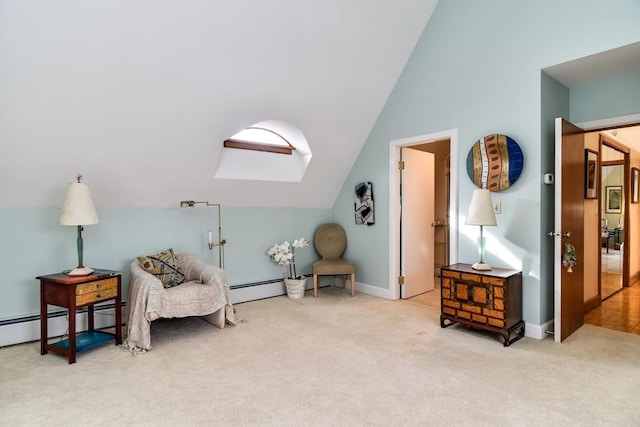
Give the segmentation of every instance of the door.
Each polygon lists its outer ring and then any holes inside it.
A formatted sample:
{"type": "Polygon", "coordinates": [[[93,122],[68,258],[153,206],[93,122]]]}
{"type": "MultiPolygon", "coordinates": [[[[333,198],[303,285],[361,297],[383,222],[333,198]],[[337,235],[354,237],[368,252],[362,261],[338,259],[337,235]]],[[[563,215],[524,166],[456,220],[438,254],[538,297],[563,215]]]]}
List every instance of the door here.
{"type": "Polygon", "coordinates": [[[401,238],[401,274],[404,278],[404,282],[401,286],[401,298],[405,299],[434,289],[434,226],[435,220],[434,197],[435,187],[434,154],[410,148],[402,148],[401,155],[404,164],[404,168],[401,173],[401,212],[400,216],[401,238]]]}
{"type": "Polygon", "coordinates": [[[554,257],[554,340],[559,343],[564,340],[584,324],[584,319],[584,203],[584,130],[561,118],[557,118],[555,125],[555,204],[554,257]],[[575,256],[575,265],[571,265],[571,256],[570,251],[573,247],[575,256]]]}

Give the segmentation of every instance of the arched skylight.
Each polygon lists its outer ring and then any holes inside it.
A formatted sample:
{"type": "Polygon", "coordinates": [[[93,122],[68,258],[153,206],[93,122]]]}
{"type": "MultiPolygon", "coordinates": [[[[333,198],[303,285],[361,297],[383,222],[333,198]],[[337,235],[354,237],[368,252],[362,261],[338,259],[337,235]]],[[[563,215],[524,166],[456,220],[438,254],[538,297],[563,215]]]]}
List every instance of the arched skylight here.
{"type": "Polygon", "coordinates": [[[231,136],[224,141],[221,157],[215,174],[215,178],[269,181],[300,182],[311,159],[312,154],[306,139],[301,130],[287,122],[276,120],[267,120],[250,126],[231,136]]]}
{"type": "Polygon", "coordinates": [[[243,130],[224,141],[224,147],[231,148],[270,152],[291,155],[295,148],[281,135],[271,129],[253,126],[243,130]]]}

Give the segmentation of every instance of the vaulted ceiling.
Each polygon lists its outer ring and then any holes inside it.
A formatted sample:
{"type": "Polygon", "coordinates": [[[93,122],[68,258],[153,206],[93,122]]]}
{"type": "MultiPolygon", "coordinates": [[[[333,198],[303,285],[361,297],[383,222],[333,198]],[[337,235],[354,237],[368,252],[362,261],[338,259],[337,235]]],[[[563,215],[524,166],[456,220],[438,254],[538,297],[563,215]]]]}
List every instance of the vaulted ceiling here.
{"type": "Polygon", "coordinates": [[[82,172],[99,207],[175,207],[183,199],[210,200],[229,206],[258,206],[331,207],[342,185],[432,13],[438,0],[324,1],[187,1],[80,2],[56,1],[1,1],[0,9],[0,207],[59,207],[67,184],[82,172]],[[301,183],[287,183],[213,179],[224,139],[259,121],[285,120],[302,130],[314,155],[301,183]]]}

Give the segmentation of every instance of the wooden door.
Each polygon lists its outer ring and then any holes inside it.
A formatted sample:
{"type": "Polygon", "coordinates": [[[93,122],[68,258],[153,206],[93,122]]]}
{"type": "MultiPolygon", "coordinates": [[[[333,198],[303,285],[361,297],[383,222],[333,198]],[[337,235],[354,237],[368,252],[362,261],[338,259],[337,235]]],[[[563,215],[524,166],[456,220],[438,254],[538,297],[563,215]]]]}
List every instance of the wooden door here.
{"type": "Polygon", "coordinates": [[[434,199],[435,187],[434,183],[435,171],[434,154],[410,148],[402,148],[402,158],[404,165],[401,176],[401,274],[404,278],[404,283],[401,287],[401,298],[405,299],[434,289],[434,228],[435,216],[434,199]]]}
{"type": "Polygon", "coordinates": [[[554,338],[556,342],[562,342],[584,324],[584,197],[584,130],[559,117],[556,121],[555,162],[555,182],[554,279],[554,338]],[[575,266],[563,265],[563,258],[567,252],[570,244],[575,250],[575,266]]]}

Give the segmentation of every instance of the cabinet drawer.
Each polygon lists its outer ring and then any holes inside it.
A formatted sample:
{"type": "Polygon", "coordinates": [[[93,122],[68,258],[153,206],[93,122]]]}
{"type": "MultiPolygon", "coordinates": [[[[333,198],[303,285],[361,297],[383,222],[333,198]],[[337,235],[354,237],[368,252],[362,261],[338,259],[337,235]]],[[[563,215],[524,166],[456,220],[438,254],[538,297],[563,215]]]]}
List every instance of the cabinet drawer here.
{"type": "Polygon", "coordinates": [[[505,285],[504,280],[505,279],[492,277],[486,277],[486,276],[482,278],[482,282],[485,283],[487,283],[496,286],[503,286],[505,285]]]}
{"type": "Polygon", "coordinates": [[[465,281],[472,282],[480,283],[482,279],[480,278],[482,277],[476,274],[462,273],[461,274],[461,280],[465,281]]]}
{"type": "Polygon", "coordinates": [[[94,292],[87,293],[80,295],[76,295],[76,306],[80,306],[86,304],[93,303],[114,298],[116,297],[117,293],[117,288],[113,288],[102,289],[98,291],[94,292]]]}
{"type": "Polygon", "coordinates": [[[97,292],[101,291],[105,291],[109,289],[117,289],[117,280],[116,276],[111,278],[106,279],[85,283],[81,284],[76,287],[76,296],[84,295],[84,294],[97,292]]]}
{"type": "Polygon", "coordinates": [[[460,277],[460,273],[448,270],[443,269],[441,272],[442,277],[451,278],[456,278],[456,279],[460,277]]]}

